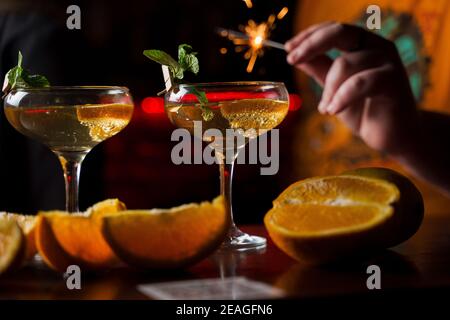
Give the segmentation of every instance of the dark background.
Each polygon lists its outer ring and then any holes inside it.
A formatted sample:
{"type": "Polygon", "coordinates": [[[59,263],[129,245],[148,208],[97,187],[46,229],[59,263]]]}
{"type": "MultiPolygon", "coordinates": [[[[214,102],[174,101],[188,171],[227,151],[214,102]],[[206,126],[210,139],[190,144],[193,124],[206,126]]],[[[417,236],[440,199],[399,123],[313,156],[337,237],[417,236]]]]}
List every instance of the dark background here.
{"type": "MultiPolygon", "coordinates": [[[[249,10],[241,0],[223,1],[178,0],[164,1],[97,1],[6,1],[0,5],[0,48],[2,77],[16,62],[18,49],[24,53],[24,65],[33,72],[47,75],[52,85],[113,85],[128,86],[135,100],[136,108],[133,120],[123,132],[99,145],[88,155],[83,165],[80,187],[81,210],[106,197],[118,197],[131,208],[167,207],[193,201],[211,199],[219,193],[218,166],[198,165],[173,165],[170,159],[170,152],[175,143],[169,140],[173,128],[164,113],[147,113],[140,107],[144,97],[155,96],[163,87],[161,67],[141,55],[144,49],[162,49],[176,56],[178,44],[189,43],[199,54],[200,74],[187,80],[198,82],[249,80],[283,81],[290,92],[294,92],[292,71],[285,61],[285,52],[270,48],[258,59],[252,73],[246,73],[247,60],[243,59],[243,53],[235,53],[231,42],[218,36],[215,32],[216,27],[236,29],[251,19],[261,23],[286,5],[290,11],[283,20],[278,21],[271,38],[282,43],[291,37],[295,5],[295,1],[253,1],[254,6],[249,10]],[[69,4],[78,4],[81,9],[81,30],[68,30],[65,26],[68,15],[65,10],[69,4]],[[224,55],[219,52],[225,46],[229,52],[224,55]]],[[[47,149],[15,132],[1,115],[1,157],[0,177],[3,182],[1,187],[0,210],[34,212],[40,209],[63,208],[63,175],[56,158],[47,149]]],[[[235,216],[238,223],[259,222],[271,205],[271,201],[292,181],[290,155],[292,147],[289,132],[300,112],[290,112],[281,129],[280,172],[274,176],[259,176],[260,165],[237,165],[235,169],[234,200],[235,216]]]]}

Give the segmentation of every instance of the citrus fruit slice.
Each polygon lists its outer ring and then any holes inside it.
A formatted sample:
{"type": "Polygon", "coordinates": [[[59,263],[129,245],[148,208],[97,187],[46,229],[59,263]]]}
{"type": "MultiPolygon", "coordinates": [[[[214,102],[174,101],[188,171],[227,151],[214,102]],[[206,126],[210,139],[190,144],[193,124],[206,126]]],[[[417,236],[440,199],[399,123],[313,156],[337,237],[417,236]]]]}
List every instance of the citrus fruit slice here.
{"type": "Polygon", "coordinates": [[[25,215],[12,213],[0,212],[0,219],[6,219],[15,221],[21,229],[26,239],[26,246],[25,244],[26,250],[25,259],[28,260],[34,257],[37,252],[35,241],[36,216],[29,215],[25,215]]]}
{"type": "Polygon", "coordinates": [[[65,252],[59,244],[53,232],[53,229],[50,222],[47,218],[46,214],[40,214],[37,216],[35,237],[36,241],[36,246],[39,254],[45,263],[51,268],[57,271],[64,272],[66,271],[68,266],[73,264],[77,264],[77,262],[65,252]]]}
{"type": "Polygon", "coordinates": [[[72,214],[62,211],[57,211],[41,212],[38,218],[36,241],[39,253],[47,264],[52,268],[59,271],[65,271],[69,265],[76,264],[88,269],[98,269],[112,266],[119,261],[103,238],[100,229],[100,223],[102,215],[113,214],[125,209],[125,205],[117,199],[109,199],[101,202],[91,207],[84,213],[72,214]]]}
{"type": "Polygon", "coordinates": [[[87,209],[85,215],[95,218],[99,218],[100,219],[103,215],[108,214],[112,214],[117,213],[117,212],[126,210],[126,207],[124,203],[117,199],[107,199],[105,200],[95,204],[87,209]]]}
{"type": "Polygon", "coordinates": [[[269,234],[276,245],[290,256],[300,261],[311,264],[319,264],[331,262],[352,254],[361,253],[398,244],[411,236],[418,229],[423,213],[423,206],[410,213],[416,217],[409,217],[402,209],[413,207],[406,202],[412,201],[403,196],[395,183],[367,174],[350,173],[345,175],[311,178],[295,183],[289,187],[274,201],[272,209],[266,214],[264,221],[269,234]],[[417,222],[412,223],[401,223],[412,219],[417,222]],[[409,227],[407,231],[402,230],[402,225],[409,227]],[[420,217],[418,224],[416,215],[420,217]]]}
{"type": "Polygon", "coordinates": [[[8,271],[21,264],[23,260],[25,249],[25,240],[23,235],[21,229],[15,221],[8,219],[0,218],[0,274],[8,271]]]}
{"type": "Polygon", "coordinates": [[[384,230],[389,233],[390,237],[384,237],[383,241],[386,247],[390,247],[398,244],[410,238],[419,228],[422,222],[424,214],[424,203],[421,193],[411,180],[397,172],[391,169],[375,167],[361,168],[350,171],[344,173],[344,175],[351,175],[381,179],[389,182],[395,185],[400,192],[400,198],[393,205],[395,213],[389,221],[389,223],[384,230]]]}
{"type": "Polygon", "coordinates": [[[105,215],[102,220],[102,230],[104,237],[118,257],[126,263],[132,266],[147,268],[172,268],[183,267],[203,259],[219,246],[223,240],[228,229],[229,219],[224,207],[223,198],[219,196],[211,202],[203,202],[199,204],[188,204],[169,209],[137,210],[124,211],[116,215],[105,215]]]}
{"type": "Polygon", "coordinates": [[[344,205],[347,203],[366,203],[389,204],[394,202],[399,198],[400,194],[398,188],[393,184],[379,179],[354,175],[340,175],[338,176],[331,176],[311,178],[297,182],[288,187],[273,203],[275,207],[291,204],[312,203],[335,205],[344,205]]]}

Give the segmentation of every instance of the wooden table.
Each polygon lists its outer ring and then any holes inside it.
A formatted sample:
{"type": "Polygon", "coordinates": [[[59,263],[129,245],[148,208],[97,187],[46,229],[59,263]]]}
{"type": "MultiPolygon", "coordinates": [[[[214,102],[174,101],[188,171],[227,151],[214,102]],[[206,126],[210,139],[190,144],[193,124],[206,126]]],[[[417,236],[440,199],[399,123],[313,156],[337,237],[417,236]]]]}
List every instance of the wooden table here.
{"type": "MultiPolygon", "coordinates": [[[[141,272],[130,269],[115,269],[96,274],[83,274],[82,282],[83,290],[68,290],[62,275],[54,272],[44,267],[28,266],[15,273],[0,277],[0,299],[148,299],[136,289],[136,284],[190,279],[213,278],[224,276],[242,276],[269,284],[281,289],[291,298],[310,299],[351,295],[361,296],[368,293],[366,282],[368,275],[366,271],[368,265],[375,264],[381,268],[381,291],[396,289],[406,290],[427,289],[431,292],[445,289],[448,295],[450,287],[450,214],[447,216],[427,216],[417,234],[408,241],[367,260],[326,268],[309,268],[297,263],[275,247],[269,239],[266,251],[256,254],[215,255],[214,259],[208,259],[185,271],[171,272],[141,272]]],[[[267,236],[263,226],[248,226],[243,228],[247,232],[267,236]]]]}

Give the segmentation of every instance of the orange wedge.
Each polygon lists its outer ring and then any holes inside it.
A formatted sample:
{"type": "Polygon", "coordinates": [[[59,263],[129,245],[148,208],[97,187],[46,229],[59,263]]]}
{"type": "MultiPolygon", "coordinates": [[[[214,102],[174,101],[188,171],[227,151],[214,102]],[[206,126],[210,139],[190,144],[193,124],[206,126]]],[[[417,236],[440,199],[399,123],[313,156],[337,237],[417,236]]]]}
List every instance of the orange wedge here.
{"type": "Polygon", "coordinates": [[[59,244],[53,232],[53,229],[51,223],[47,218],[45,214],[40,214],[37,218],[36,227],[36,231],[35,235],[36,239],[36,246],[39,254],[46,264],[51,268],[57,271],[64,272],[66,271],[69,265],[77,264],[78,262],[66,253],[59,244]]]}
{"type": "Polygon", "coordinates": [[[0,212],[0,219],[6,219],[15,221],[21,229],[26,239],[26,246],[25,244],[26,250],[25,259],[28,260],[34,257],[37,252],[36,246],[35,242],[36,216],[11,213],[0,212]]]}
{"type": "Polygon", "coordinates": [[[102,232],[107,242],[119,258],[126,263],[133,266],[147,268],[174,268],[187,266],[204,258],[217,248],[223,240],[228,229],[229,218],[225,210],[222,196],[218,197],[211,202],[203,202],[199,204],[189,204],[169,209],[135,210],[124,211],[116,215],[105,215],[102,220],[102,232]]]}
{"type": "Polygon", "coordinates": [[[25,239],[21,230],[21,229],[15,221],[8,219],[0,218],[0,274],[8,271],[21,264],[25,253],[25,239]]]}
{"type": "Polygon", "coordinates": [[[59,271],[65,271],[69,265],[76,264],[88,269],[98,269],[112,266],[119,261],[104,240],[100,230],[100,222],[103,215],[110,214],[114,214],[125,209],[125,205],[117,199],[103,201],[88,209],[86,213],[72,214],[61,211],[41,212],[38,217],[36,236],[36,242],[38,250],[44,261],[52,268],[59,271]]]}
{"type": "Polygon", "coordinates": [[[327,263],[357,253],[365,253],[371,250],[383,248],[398,244],[413,235],[420,225],[423,214],[423,206],[414,209],[406,203],[417,200],[401,196],[401,191],[397,185],[385,178],[376,178],[377,175],[354,173],[344,175],[312,178],[297,182],[286,189],[273,203],[273,207],[266,215],[264,221],[269,234],[276,245],[282,250],[295,259],[310,264],[318,264],[327,263]],[[402,225],[407,226],[409,230],[402,230],[402,225]],[[412,210],[406,213],[405,208],[412,210]]]}

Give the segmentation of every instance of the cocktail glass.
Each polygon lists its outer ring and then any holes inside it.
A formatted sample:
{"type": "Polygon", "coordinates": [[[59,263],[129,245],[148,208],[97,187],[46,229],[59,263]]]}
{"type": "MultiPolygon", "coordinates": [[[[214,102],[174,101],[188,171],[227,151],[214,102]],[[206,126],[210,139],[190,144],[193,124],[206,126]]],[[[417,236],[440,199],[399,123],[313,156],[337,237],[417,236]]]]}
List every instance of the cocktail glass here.
{"type": "Polygon", "coordinates": [[[12,90],[6,97],[4,101],[4,112],[10,124],[19,132],[46,145],[57,155],[61,163],[64,173],[66,193],[66,210],[70,212],[79,212],[78,200],[79,180],[81,165],[84,158],[97,144],[113,136],[126,127],[132,117],[134,105],[128,89],[123,87],[94,86],[92,87],[62,87],[28,88],[12,90]]]}
{"type": "Polygon", "coordinates": [[[175,86],[165,94],[165,106],[166,112],[172,123],[178,127],[187,129],[190,133],[206,142],[214,149],[216,160],[220,167],[221,192],[225,201],[225,206],[231,221],[228,236],[220,248],[238,250],[259,249],[266,246],[266,239],[262,237],[249,235],[241,231],[234,223],[232,207],[232,181],[234,164],[239,153],[249,141],[274,128],[282,122],[288,111],[289,104],[287,91],[283,83],[271,82],[230,82],[228,83],[215,83],[183,84],[175,86]],[[207,106],[200,104],[196,92],[204,92],[208,100],[207,106]],[[208,129],[214,129],[222,133],[223,139],[219,139],[206,134],[208,129]],[[205,119],[205,110],[213,113],[212,119],[205,119]],[[240,133],[235,137],[226,136],[231,131],[240,133]],[[201,124],[202,130],[196,130],[196,125],[201,124]]]}

